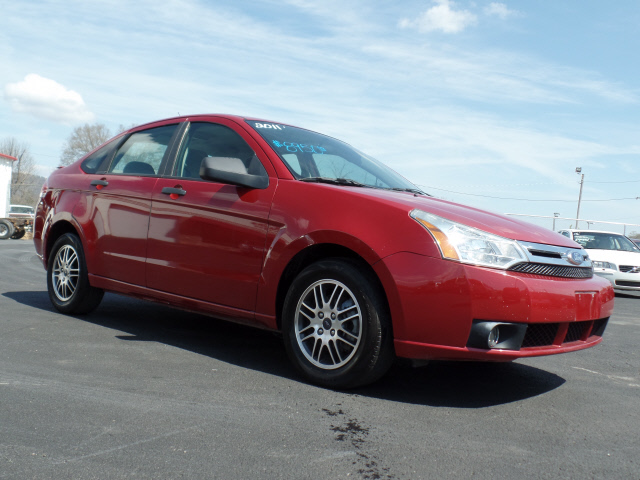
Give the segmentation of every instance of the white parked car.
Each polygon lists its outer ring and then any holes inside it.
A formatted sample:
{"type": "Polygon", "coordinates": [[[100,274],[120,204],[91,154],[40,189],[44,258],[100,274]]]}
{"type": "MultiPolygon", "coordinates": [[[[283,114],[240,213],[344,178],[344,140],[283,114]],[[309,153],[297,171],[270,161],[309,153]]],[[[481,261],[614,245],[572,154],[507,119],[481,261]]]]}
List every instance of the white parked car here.
{"type": "Polygon", "coordinates": [[[630,239],[623,235],[611,232],[588,230],[577,230],[562,230],[558,232],[572,239],[581,245],[588,253],[593,263],[594,273],[608,279],[613,285],[615,291],[622,293],[640,292],[640,248],[630,239]]]}

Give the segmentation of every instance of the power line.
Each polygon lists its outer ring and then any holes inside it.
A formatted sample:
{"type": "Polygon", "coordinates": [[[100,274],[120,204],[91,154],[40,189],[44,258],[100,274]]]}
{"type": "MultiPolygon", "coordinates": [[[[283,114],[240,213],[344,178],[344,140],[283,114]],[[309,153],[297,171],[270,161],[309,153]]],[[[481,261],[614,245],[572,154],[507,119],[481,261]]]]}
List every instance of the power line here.
{"type": "MultiPolygon", "coordinates": [[[[569,181],[565,182],[547,182],[525,183],[494,184],[488,184],[484,183],[480,184],[456,184],[456,186],[461,187],[503,187],[526,186],[551,185],[574,185],[579,183],[579,181],[569,181]]],[[[640,180],[614,181],[593,181],[585,180],[584,183],[609,184],[636,183],[640,183],[640,180]]]]}
{"type": "MultiPolygon", "coordinates": [[[[556,202],[575,203],[575,200],[553,199],[530,199],[524,198],[502,197],[461,192],[454,191],[425,185],[416,184],[421,187],[443,191],[450,193],[479,197],[496,199],[521,201],[540,202],[556,202]]],[[[623,197],[625,198],[607,199],[595,199],[593,200],[585,199],[581,201],[585,202],[600,202],[611,201],[634,200],[640,199],[640,197],[623,197]]]]}
{"type": "Polygon", "coordinates": [[[617,181],[589,181],[585,180],[585,183],[589,183],[606,184],[610,184],[629,183],[640,183],[640,180],[617,181]]]}

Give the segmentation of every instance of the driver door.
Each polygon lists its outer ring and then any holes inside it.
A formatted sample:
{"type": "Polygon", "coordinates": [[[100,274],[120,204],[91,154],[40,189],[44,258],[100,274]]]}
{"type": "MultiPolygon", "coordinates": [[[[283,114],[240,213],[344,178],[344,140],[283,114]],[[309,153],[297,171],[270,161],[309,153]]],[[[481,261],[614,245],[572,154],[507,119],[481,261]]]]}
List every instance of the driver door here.
{"type": "Polygon", "coordinates": [[[264,256],[269,213],[277,182],[273,168],[253,139],[231,122],[204,122],[190,123],[170,176],[158,179],[153,192],[148,238],[146,274],[148,288],[237,309],[251,311],[255,309],[256,294],[264,256]],[[240,158],[246,166],[249,172],[271,177],[267,189],[254,189],[200,179],[199,172],[202,161],[206,156],[240,158]]]}

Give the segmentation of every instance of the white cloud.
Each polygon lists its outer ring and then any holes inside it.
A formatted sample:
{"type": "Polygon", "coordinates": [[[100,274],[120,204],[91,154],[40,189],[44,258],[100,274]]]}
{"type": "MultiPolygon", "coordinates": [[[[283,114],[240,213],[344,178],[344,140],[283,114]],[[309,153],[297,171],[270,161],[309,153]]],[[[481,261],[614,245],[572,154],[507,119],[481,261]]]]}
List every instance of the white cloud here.
{"type": "Polygon", "coordinates": [[[484,14],[490,16],[494,15],[497,16],[503,20],[511,16],[517,15],[517,12],[508,8],[505,4],[497,2],[493,2],[484,8],[484,14]]]}
{"type": "Polygon", "coordinates": [[[477,23],[477,16],[468,10],[453,10],[455,4],[449,0],[436,0],[437,4],[421,14],[414,20],[404,19],[400,21],[400,26],[404,28],[417,28],[420,32],[440,31],[447,33],[459,33],[469,26],[477,23]]]}
{"type": "Polygon", "coordinates": [[[80,94],[63,86],[55,81],[33,73],[27,75],[23,81],[5,85],[5,99],[10,105],[14,111],[28,114],[59,123],[69,124],[92,121],[94,116],[88,109],[80,94]]]}

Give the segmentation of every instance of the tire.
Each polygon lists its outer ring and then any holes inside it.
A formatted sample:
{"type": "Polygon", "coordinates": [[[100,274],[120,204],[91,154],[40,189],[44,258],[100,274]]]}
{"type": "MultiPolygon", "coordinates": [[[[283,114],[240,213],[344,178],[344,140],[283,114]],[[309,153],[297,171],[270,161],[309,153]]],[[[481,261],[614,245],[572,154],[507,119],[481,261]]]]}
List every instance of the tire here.
{"type": "Polygon", "coordinates": [[[2,219],[4,220],[0,220],[0,240],[5,240],[11,238],[11,237],[14,233],[14,226],[12,222],[2,219]]]}
{"type": "Polygon", "coordinates": [[[299,371],[312,382],[325,387],[342,389],[358,387],[378,380],[390,367],[394,358],[391,324],[383,292],[375,280],[355,263],[345,259],[326,259],[310,265],[297,276],[287,294],[284,305],[282,323],[284,341],[287,354],[299,371]]]}
{"type": "Polygon", "coordinates": [[[85,314],[94,310],[100,303],[104,294],[103,290],[92,287],[89,282],[87,269],[82,245],[80,240],[76,235],[68,233],[58,238],[54,244],[48,259],[47,278],[47,286],[50,299],[55,308],[62,313],[69,314],[85,314]]]}
{"type": "Polygon", "coordinates": [[[11,237],[11,239],[21,239],[26,234],[26,230],[25,229],[21,229],[23,230],[15,231],[11,237]]]}

